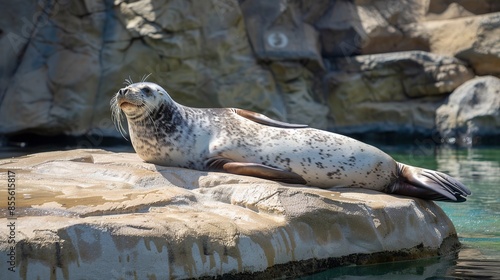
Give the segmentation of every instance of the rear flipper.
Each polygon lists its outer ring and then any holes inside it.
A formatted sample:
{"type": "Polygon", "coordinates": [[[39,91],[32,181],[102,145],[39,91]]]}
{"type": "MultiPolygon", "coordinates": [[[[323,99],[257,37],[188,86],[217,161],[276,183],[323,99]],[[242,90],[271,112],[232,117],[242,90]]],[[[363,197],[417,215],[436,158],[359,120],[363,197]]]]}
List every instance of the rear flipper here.
{"type": "Polygon", "coordinates": [[[466,201],[466,196],[471,194],[471,191],[465,186],[457,180],[443,173],[426,169],[423,169],[398,163],[399,178],[393,185],[389,187],[389,193],[399,194],[431,200],[454,202],[461,202],[466,201]]]}

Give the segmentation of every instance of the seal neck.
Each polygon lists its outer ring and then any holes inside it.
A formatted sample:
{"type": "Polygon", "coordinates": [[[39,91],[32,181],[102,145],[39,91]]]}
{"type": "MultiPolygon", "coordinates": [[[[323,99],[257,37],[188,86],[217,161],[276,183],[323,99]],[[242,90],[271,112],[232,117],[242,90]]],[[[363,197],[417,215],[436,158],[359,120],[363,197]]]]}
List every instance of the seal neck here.
{"type": "Polygon", "coordinates": [[[138,120],[134,123],[139,123],[143,126],[150,127],[150,128],[161,127],[161,129],[157,131],[155,130],[157,132],[161,131],[161,134],[170,134],[180,130],[185,123],[185,120],[183,116],[184,109],[176,103],[172,102],[162,102],[154,109],[147,114],[140,120],[138,120]]]}
{"type": "Polygon", "coordinates": [[[183,110],[181,106],[177,106],[177,104],[173,103],[161,102],[155,109],[154,108],[150,114],[151,115],[151,119],[157,121],[168,121],[166,122],[172,121],[175,117],[179,117],[182,116],[182,112],[183,110]]]}

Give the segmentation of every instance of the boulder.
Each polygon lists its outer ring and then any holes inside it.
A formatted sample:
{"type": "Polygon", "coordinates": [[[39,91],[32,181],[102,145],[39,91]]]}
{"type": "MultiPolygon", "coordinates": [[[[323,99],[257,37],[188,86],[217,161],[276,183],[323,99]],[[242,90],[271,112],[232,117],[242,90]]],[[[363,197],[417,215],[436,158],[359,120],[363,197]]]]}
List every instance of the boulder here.
{"type": "MultiPolygon", "coordinates": [[[[319,34],[307,19],[308,18],[303,16],[305,7],[293,2],[268,1],[263,0],[242,1],[241,8],[243,13],[250,42],[257,58],[261,60],[275,60],[279,59],[300,60],[314,60],[318,65],[322,65],[322,60],[320,47],[318,38],[319,34]]],[[[320,0],[319,5],[324,7],[327,2],[320,0]]]]}
{"type": "Polygon", "coordinates": [[[500,13],[496,13],[480,20],[476,35],[476,39],[473,43],[456,54],[456,57],[468,62],[472,67],[477,75],[493,75],[500,77],[500,13]]]}
{"type": "MultiPolygon", "coordinates": [[[[249,177],[158,166],[142,162],[135,153],[114,153],[101,150],[73,150],[34,154],[22,157],[0,160],[2,182],[15,182],[15,193],[10,192],[9,197],[15,197],[15,209],[8,210],[5,199],[0,202],[0,261],[16,272],[4,271],[11,278],[36,279],[54,278],[75,279],[107,279],[126,278],[179,279],[228,275],[250,278],[292,277],[341,265],[362,264],[413,259],[448,254],[459,245],[452,222],[434,202],[398,196],[393,196],[368,190],[343,188],[327,190],[279,183],[249,177]]],[[[3,183],[1,192],[7,193],[7,185],[3,183]]]]}
{"type": "Polygon", "coordinates": [[[431,1],[431,4],[429,8],[428,13],[426,16],[426,20],[430,21],[437,20],[443,20],[456,18],[474,16],[475,14],[470,11],[459,4],[454,2],[452,3],[436,3],[439,1],[431,1]]]}
{"type": "Polygon", "coordinates": [[[333,125],[332,130],[341,133],[363,133],[371,131],[386,132],[399,131],[409,133],[417,133],[429,131],[434,127],[435,111],[443,102],[447,94],[469,79],[473,77],[473,72],[461,61],[452,57],[443,56],[417,51],[357,56],[352,58],[340,58],[332,61],[333,69],[328,75],[326,80],[328,91],[328,104],[333,125]]]}
{"type": "Polygon", "coordinates": [[[345,57],[361,54],[369,54],[413,50],[428,50],[428,44],[425,30],[418,24],[425,19],[428,4],[428,0],[424,1],[417,0],[403,1],[392,0],[388,1],[381,0],[373,1],[355,0],[357,1],[339,0],[334,2],[326,11],[323,16],[316,21],[315,25],[319,31],[324,54],[328,56],[345,57]]]}
{"type": "Polygon", "coordinates": [[[498,144],[498,141],[483,141],[479,139],[492,137],[497,138],[500,133],[500,79],[492,76],[485,76],[476,78],[465,83],[458,88],[450,95],[445,104],[439,107],[436,113],[436,122],[437,128],[440,134],[444,139],[446,143],[464,145],[470,145],[479,142],[489,142],[498,144]]]}
{"type": "Polygon", "coordinates": [[[468,63],[477,75],[494,75],[500,77],[500,41],[497,39],[500,38],[500,13],[494,13],[485,15],[447,20],[430,21],[423,24],[429,33],[430,50],[435,53],[452,56],[454,56],[468,63]]]}
{"type": "Polygon", "coordinates": [[[462,17],[466,17],[474,15],[478,15],[496,12],[500,12],[500,2],[496,0],[430,0],[427,12],[427,19],[433,20],[438,19],[448,19],[462,17]]]}

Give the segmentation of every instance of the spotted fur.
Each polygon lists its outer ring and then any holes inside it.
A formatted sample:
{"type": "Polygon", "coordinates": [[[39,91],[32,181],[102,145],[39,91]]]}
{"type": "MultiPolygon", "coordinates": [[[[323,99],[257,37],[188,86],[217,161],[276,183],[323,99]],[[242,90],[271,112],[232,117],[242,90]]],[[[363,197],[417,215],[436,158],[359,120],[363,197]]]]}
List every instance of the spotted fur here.
{"type": "MultiPolygon", "coordinates": [[[[356,187],[415,196],[419,196],[420,192],[415,193],[404,176],[412,177],[411,167],[398,163],[385,153],[374,147],[345,136],[311,128],[287,128],[287,125],[266,125],[266,119],[259,123],[246,117],[253,112],[238,113],[238,109],[226,108],[190,108],[174,102],[164,89],[155,84],[146,82],[132,83],[128,85],[117,93],[111,102],[114,119],[120,122],[121,110],[125,114],[133,147],[139,156],[147,162],[165,166],[172,166],[207,171],[224,171],[229,162],[242,164],[241,169],[255,169],[260,174],[262,167],[273,176],[282,171],[287,172],[293,177],[292,182],[300,182],[300,178],[308,185],[324,188],[337,187],[356,187]]],[[[461,185],[451,191],[451,195],[441,193],[432,199],[459,201],[471,192],[461,185]]]]}

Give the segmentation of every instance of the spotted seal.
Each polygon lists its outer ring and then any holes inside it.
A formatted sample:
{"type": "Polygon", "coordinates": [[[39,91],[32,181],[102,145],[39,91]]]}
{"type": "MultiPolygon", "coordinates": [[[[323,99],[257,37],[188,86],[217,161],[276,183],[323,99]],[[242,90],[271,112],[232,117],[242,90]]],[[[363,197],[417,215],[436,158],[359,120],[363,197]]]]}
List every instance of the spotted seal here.
{"type": "Polygon", "coordinates": [[[123,112],[127,119],[130,138],[135,151],[143,160],[157,165],[179,167],[205,171],[219,171],[268,179],[293,184],[304,184],[320,188],[343,187],[355,187],[371,189],[391,194],[398,194],[433,200],[460,202],[466,200],[466,196],[471,194],[470,190],[455,179],[443,173],[411,166],[397,162],[388,155],[375,147],[345,136],[296,124],[285,123],[271,119],[261,114],[241,109],[229,108],[192,108],[176,103],[163,88],[156,84],[147,82],[132,83],[130,80],[126,87],[120,89],[111,100],[112,115],[120,131],[124,131],[121,120],[123,112]]]}

